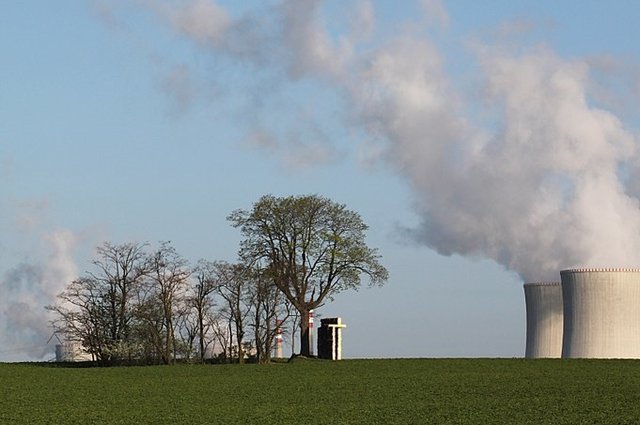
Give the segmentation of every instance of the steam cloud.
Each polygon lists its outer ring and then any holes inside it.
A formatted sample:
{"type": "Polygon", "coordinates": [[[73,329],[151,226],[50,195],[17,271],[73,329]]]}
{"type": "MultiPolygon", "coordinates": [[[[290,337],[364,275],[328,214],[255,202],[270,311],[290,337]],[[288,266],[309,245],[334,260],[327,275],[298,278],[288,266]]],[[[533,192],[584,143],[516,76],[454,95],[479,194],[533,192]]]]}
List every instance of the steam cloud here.
{"type": "Polygon", "coordinates": [[[3,295],[0,299],[0,314],[3,329],[0,333],[0,357],[4,360],[16,358],[22,360],[27,356],[36,360],[52,353],[52,346],[45,344],[52,334],[51,318],[44,307],[54,302],[56,296],[67,284],[77,277],[77,271],[73,258],[76,241],[74,234],[67,230],[59,229],[45,235],[42,240],[46,254],[43,258],[24,262],[7,271],[2,278],[3,295]]]}
{"type": "MultiPolygon", "coordinates": [[[[413,232],[416,239],[442,254],[490,258],[527,280],[557,280],[559,269],[577,266],[640,267],[640,213],[638,200],[628,183],[637,162],[637,137],[616,115],[597,104],[589,59],[566,59],[545,46],[508,46],[478,41],[471,43],[469,64],[476,77],[474,90],[465,89],[447,68],[446,59],[436,43],[410,29],[398,32],[390,40],[371,42],[375,35],[375,10],[370,2],[360,2],[352,12],[352,27],[339,34],[322,20],[323,0],[285,0],[265,11],[236,18],[214,1],[192,0],[173,10],[160,1],[153,3],[174,30],[216,56],[262,70],[266,68],[281,76],[284,84],[296,85],[302,80],[331,87],[344,101],[343,123],[354,123],[375,142],[384,144],[380,157],[389,162],[408,180],[415,194],[415,205],[422,222],[413,232]],[[236,29],[251,21],[253,31],[243,39],[236,29]]],[[[427,16],[422,25],[436,25],[441,32],[452,24],[441,0],[420,1],[427,16]]],[[[263,125],[251,131],[251,143],[272,150],[278,146],[277,133],[263,125]]]]}
{"type": "Polygon", "coordinates": [[[484,103],[495,107],[497,124],[494,128],[482,127],[468,119],[450,99],[456,98],[438,64],[433,62],[429,46],[405,40],[388,51],[379,52],[365,74],[378,95],[375,99],[356,99],[366,121],[374,123],[389,142],[389,159],[409,178],[418,196],[418,208],[423,218],[417,238],[444,255],[487,256],[521,275],[524,280],[556,279],[559,269],[578,265],[628,267],[639,265],[640,215],[637,199],[628,195],[620,176],[620,165],[633,162],[636,139],[613,114],[590,105],[588,97],[588,66],[584,62],[563,60],[545,49],[535,50],[519,56],[511,56],[490,48],[479,49],[478,54],[486,84],[484,103]]]}

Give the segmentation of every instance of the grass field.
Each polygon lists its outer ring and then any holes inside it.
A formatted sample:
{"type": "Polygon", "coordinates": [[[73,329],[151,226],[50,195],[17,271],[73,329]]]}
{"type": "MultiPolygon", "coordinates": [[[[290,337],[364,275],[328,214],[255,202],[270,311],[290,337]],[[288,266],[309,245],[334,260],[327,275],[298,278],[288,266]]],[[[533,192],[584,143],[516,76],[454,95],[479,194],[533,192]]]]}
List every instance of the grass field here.
{"type": "Polygon", "coordinates": [[[404,359],[400,360],[350,360],[339,362],[308,360],[266,365],[213,365],[203,366],[92,368],[63,368],[48,364],[0,364],[0,424],[431,424],[640,424],[640,361],[483,359],[404,359]]]}

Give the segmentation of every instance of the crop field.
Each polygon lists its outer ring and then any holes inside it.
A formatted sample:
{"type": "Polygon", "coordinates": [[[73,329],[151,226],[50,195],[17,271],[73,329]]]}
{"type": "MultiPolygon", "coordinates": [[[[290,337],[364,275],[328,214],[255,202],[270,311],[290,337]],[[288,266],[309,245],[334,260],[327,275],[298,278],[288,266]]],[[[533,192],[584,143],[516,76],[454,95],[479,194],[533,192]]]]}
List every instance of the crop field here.
{"type": "Polygon", "coordinates": [[[640,424],[640,361],[484,359],[400,359],[396,360],[348,360],[340,362],[305,360],[265,365],[184,365],[169,367],[69,368],[48,364],[0,364],[0,424],[432,424],[640,424]]]}

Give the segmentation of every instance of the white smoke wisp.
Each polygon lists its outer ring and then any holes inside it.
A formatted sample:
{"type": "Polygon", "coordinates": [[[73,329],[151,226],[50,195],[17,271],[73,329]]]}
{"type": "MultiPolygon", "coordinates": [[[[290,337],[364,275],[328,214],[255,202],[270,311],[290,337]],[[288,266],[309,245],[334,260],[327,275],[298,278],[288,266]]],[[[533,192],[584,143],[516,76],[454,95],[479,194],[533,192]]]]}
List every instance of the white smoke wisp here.
{"type": "MultiPolygon", "coordinates": [[[[324,0],[309,0],[305,1],[291,0],[284,0],[279,11],[282,21],[281,42],[285,48],[285,58],[287,58],[287,70],[291,78],[297,79],[307,75],[339,77],[352,55],[352,43],[348,37],[341,38],[337,44],[332,41],[328,33],[320,21],[319,10],[324,0]]],[[[369,22],[363,21],[364,26],[373,25],[369,22]]]]}
{"type": "Polygon", "coordinates": [[[0,303],[0,311],[3,329],[0,335],[0,358],[25,360],[25,357],[31,359],[41,359],[52,352],[52,346],[46,344],[53,332],[50,322],[52,318],[45,307],[54,303],[57,295],[69,283],[77,277],[77,270],[73,257],[77,239],[71,231],[64,229],[59,229],[46,234],[42,241],[47,254],[41,261],[27,261],[5,272],[1,282],[4,293],[0,303]]]}
{"type": "Polygon", "coordinates": [[[215,2],[206,0],[195,0],[187,3],[183,3],[181,7],[171,8],[166,7],[162,10],[169,18],[173,25],[178,31],[183,32],[194,39],[203,44],[217,46],[224,40],[225,33],[229,28],[231,24],[230,19],[225,10],[215,2]]]}
{"type": "Polygon", "coordinates": [[[73,255],[78,243],[78,237],[71,231],[67,229],[58,229],[44,236],[44,238],[49,250],[48,261],[47,259],[44,277],[49,294],[57,295],[65,286],[78,277],[78,270],[73,255]]]}
{"type": "Polygon", "coordinates": [[[351,14],[351,25],[350,27],[351,37],[354,41],[368,41],[373,34],[375,29],[376,21],[374,6],[370,0],[360,0],[356,5],[356,9],[351,14]]]}
{"type": "Polygon", "coordinates": [[[420,3],[424,10],[428,22],[434,22],[438,23],[441,27],[447,27],[449,24],[449,17],[445,7],[441,0],[420,0],[420,3]]]}

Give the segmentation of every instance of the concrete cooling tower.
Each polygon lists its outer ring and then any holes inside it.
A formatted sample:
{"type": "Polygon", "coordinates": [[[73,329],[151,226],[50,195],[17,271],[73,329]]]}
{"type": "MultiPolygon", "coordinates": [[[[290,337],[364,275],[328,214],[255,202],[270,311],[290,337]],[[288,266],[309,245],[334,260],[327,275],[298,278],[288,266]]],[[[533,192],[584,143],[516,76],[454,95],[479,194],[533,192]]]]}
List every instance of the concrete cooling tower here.
{"type": "Polygon", "coordinates": [[[55,349],[56,359],[57,362],[70,362],[87,361],[91,361],[92,359],[91,355],[82,349],[81,343],[69,341],[65,341],[64,343],[56,345],[55,349]]]}
{"type": "Polygon", "coordinates": [[[561,271],[562,291],[564,314],[564,328],[562,357],[573,358],[640,358],[640,269],[572,269],[561,271]]]}
{"type": "Polygon", "coordinates": [[[560,358],[562,351],[563,329],[563,313],[562,290],[560,282],[552,282],[548,283],[528,283],[524,284],[527,326],[526,331],[526,341],[525,358],[560,358]]]}

